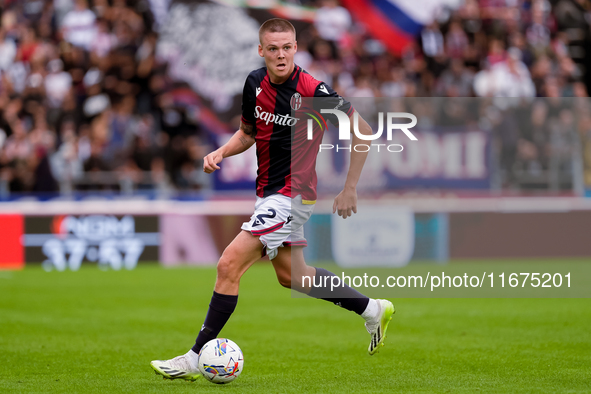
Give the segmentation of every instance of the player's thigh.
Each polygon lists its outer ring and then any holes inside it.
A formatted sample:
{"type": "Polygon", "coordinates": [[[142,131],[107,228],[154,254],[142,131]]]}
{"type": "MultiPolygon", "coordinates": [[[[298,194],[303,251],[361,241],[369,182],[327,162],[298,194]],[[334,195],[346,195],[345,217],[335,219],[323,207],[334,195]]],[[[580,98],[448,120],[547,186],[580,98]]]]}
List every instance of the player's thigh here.
{"type": "Polygon", "coordinates": [[[261,257],[261,253],[262,245],[258,237],[253,235],[250,232],[242,230],[225,249],[218,263],[218,277],[223,276],[227,276],[236,278],[240,278],[249,267],[261,257]]]}

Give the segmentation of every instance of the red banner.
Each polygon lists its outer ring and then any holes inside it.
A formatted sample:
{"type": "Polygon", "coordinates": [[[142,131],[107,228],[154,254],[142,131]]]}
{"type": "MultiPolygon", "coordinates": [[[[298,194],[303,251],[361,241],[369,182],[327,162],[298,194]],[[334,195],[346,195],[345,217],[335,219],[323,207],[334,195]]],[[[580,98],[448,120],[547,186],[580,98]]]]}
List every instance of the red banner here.
{"type": "Polygon", "coordinates": [[[20,269],[24,268],[24,249],[21,240],[23,234],[24,224],[24,219],[22,215],[15,214],[17,215],[0,215],[0,269],[20,269]]]}

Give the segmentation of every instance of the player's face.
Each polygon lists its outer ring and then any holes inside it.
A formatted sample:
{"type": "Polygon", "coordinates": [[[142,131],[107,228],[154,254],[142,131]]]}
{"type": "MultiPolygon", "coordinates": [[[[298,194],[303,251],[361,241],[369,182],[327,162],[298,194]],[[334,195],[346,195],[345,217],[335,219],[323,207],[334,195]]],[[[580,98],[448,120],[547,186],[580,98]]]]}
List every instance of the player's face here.
{"type": "Polygon", "coordinates": [[[262,41],[258,48],[259,55],[264,58],[269,74],[272,83],[284,83],[294,70],[294,55],[297,50],[297,43],[294,34],[290,32],[266,32],[262,37],[262,41]]]}

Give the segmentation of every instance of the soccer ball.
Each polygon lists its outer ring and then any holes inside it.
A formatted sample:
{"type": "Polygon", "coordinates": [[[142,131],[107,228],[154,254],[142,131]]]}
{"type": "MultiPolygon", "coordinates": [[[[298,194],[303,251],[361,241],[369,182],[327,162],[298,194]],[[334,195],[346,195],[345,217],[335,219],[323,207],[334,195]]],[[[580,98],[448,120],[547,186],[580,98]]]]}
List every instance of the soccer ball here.
{"type": "Polygon", "coordinates": [[[241,350],[236,343],[228,339],[222,338],[217,338],[206,343],[201,350],[199,354],[198,368],[203,376],[208,380],[214,383],[222,384],[231,382],[239,376],[243,370],[244,358],[241,350]]]}

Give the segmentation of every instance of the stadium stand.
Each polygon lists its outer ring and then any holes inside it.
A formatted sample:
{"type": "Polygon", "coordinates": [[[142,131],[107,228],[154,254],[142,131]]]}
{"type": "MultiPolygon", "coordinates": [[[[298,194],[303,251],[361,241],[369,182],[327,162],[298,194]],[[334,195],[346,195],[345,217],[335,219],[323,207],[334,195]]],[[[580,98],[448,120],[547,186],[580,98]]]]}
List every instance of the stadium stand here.
{"type": "MultiPolygon", "coordinates": [[[[201,172],[201,159],[215,143],[210,132],[187,106],[179,105],[172,92],[188,85],[169,76],[168,65],[155,55],[159,36],[151,2],[144,0],[35,0],[5,1],[0,5],[0,199],[19,193],[90,191],[111,190],[127,194],[139,190],[158,190],[165,193],[181,190],[210,190],[212,185],[201,172]]],[[[430,25],[399,55],[389,54],[384,45],[372,37],[348,10],[331,1],[303,2],[305,6],[318,7],[316,22],[307,24],[299,31],[297,63],[341,93],[351,97],[588,97],[591,73],[586,72],[591,54],[584,52],[591,47],[588,18],[591,3],[587,0],[466,0],[462,5],[430,25]],[[327,29],[325,19],[339,21],[327,29]]],[[[577,167],[585,158],[573,152],[584,152],[591,134],[589,125],[577,129],[571,120],[574,110],[562,104],[553,107],[550,101],[530,102],[532,116],[519,104],[511,107],[489,127],[494,139],[497,175],[494,186],[497,190],[573,190],[582,173],[577,167]]],[[[233,128],[232,120],[221,120],[233,128]]]]}

